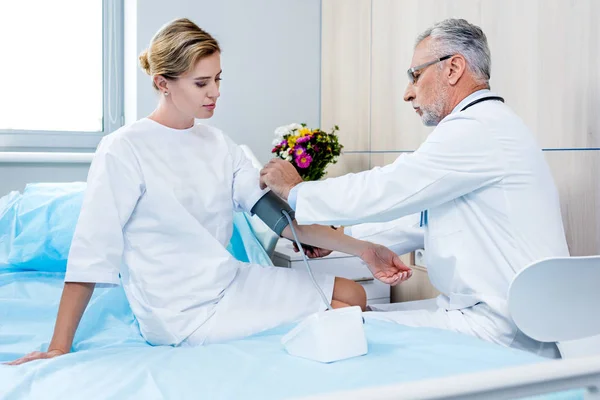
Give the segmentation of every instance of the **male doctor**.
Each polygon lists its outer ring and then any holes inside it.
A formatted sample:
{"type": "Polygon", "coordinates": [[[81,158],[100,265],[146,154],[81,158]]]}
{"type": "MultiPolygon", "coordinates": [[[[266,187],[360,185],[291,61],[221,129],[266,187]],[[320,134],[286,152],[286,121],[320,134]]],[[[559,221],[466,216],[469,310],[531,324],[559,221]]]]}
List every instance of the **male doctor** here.
{"type": "Polygon", "coordinates": [[[501,97],[489,91],[490,53],[485,35],[480,28],[464,20],[448,19],[435,25],[418,37],[410,69],[404,100],[409,101],[426,126],[437,126],[415,152],[402,155],[391,165],[320,182],[303,182],[292,165],[282,160],[273,160],[261,171],[261,184],[269,187],[290,203],[300,224],[353,225],[344,232],[354,237],[384,244],[400,255],[425,247],[429,279],[442,294],[433,302],[398,303],[386,308],[374,306],[370,317],[383,318],[407,325],[449,329],[508,346],[524,349],[549,357],[557,357],[555,344],[538,342],[521,333],[511,320],[507,306],[507,292],[511,281],[519,270],[542,258],[569,255],[561,217],[558,193],[548,166],[534,136],[501,97]]]}

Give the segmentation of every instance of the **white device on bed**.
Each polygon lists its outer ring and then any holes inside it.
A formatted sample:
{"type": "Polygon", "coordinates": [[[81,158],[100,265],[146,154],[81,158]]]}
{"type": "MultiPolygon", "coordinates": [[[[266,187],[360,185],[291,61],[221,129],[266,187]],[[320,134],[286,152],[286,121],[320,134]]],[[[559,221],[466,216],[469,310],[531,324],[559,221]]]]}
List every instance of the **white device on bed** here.
{"type": "Polygon", "coordinates": [[[367,354],[368,350],[367,342],[363,324],[362,310],[358,306],[336,309],[332,308],[327,298],[313,276],[310,266],[293,226],[291,218],[286,211],[281,210],[287,219],[297,245],[305,263],[308,272],[316,289],[320,295],[326,307],[326,311],[316,313],[309,316],[282,338],[282,343],[287,352],[291,355],[325,363],[333,362],[367,354]]]}

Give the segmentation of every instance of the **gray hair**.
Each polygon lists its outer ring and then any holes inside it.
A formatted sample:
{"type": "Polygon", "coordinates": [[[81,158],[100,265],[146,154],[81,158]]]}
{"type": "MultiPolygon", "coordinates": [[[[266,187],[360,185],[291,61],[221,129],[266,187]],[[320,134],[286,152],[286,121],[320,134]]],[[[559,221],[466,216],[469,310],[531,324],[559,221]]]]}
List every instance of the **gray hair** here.
{"type": "Polygon", "coordinates": [[[476,79],[482,83],[488,83],[491,76],[491,56],[486,36],[480,28],[470,23],[463,19],[447,19],[436,24],[421,34],[417,39],[415,47],[425,39],[431,37],[433,41],[433,49],[435,57],[442,57],[448,55],[461,54],[467,62],[467,66],[474,75],[476,79]]]}

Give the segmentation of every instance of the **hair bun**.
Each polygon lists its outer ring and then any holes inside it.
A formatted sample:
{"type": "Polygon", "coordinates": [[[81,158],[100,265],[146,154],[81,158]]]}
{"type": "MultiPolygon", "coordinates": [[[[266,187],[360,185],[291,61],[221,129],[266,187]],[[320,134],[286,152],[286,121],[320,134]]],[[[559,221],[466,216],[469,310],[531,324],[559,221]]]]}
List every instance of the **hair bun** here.
{"type": "Polygon", "coordinates": [[[143,68],[148,75],[151,75],[151,70],[148,55],[148,51],[146,50],[140,54],[139,59],[141,67],[143,68]]]}

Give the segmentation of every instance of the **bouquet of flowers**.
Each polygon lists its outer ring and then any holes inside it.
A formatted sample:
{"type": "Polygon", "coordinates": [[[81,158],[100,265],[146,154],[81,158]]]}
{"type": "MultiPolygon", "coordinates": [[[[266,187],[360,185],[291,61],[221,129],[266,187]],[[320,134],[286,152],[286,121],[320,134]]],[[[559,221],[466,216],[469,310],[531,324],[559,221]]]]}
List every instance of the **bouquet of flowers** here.
{"type": "Polygon", "coordinates": [[[289,125],[278,127],[275,131],[275,138],[273,142],[274,147],[272,151],[276,156],[292,163],[296,168],[300,175],[305,181],[321,179],[324,176],[327,165],[336,163],[343,147],[339,142],[335,133],[340,128],[336,125],[330,133],[325,132],[320,129],[310,129],[304,124],[293,123],[289,125]]]}

